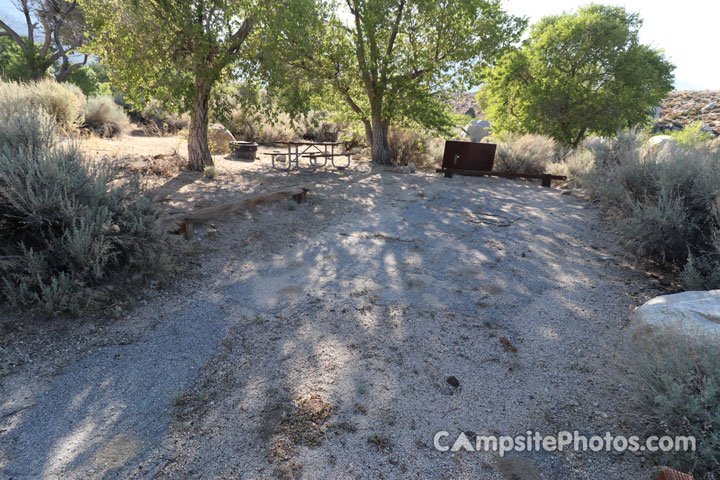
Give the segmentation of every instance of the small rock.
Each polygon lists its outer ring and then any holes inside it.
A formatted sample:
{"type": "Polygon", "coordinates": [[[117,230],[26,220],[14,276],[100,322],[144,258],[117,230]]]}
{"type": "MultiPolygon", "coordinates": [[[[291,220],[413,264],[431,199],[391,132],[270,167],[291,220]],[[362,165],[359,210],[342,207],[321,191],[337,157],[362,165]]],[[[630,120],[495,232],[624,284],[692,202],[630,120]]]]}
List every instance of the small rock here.
{"type": "Polygon", "coordinates": [[[454,376],[449,376],[446,378],[446,382],[451,386],[454,388],[460,388],[460,383],[458,379],[454,376]]]}
{"type": "Polygon", "coordinates": [[[392,171],[395,173],[403,173],[408,174],[417,172],[416,171],[416,167],[414,163],[409,163],[408,165],[404,166],[397,167],[392,171]]]}
{"type": "Polygon", "coordinates": [[[702,112],[707,112],[715,109],[717,106],[716,102],[711,102],[709,103],[703,107],[701,109],[702,112]]]}

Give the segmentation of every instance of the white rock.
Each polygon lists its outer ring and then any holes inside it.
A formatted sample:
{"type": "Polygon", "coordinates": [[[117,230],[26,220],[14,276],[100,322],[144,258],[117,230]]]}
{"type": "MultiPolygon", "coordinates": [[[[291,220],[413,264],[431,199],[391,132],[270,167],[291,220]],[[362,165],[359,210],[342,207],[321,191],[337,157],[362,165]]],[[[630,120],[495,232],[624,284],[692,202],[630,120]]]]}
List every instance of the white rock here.
{"type": "Polygon", "coordinates": [[[705,112],[710,111],[716,108],[717,106],[716,102],[711,102],[702,108],[701,109],[702,112],[705,112]]]}
{"type": "Polygon", "coordinates": [[[652,145],[662,145],[667,142],[675,142],[670,135],[657,135],[650,138],[649,137],[648,143],[652,145]]]}
{"type": "Polygon", "coordinates": [[[229,153],[230,151],[229,143],[236,140],[235,139],[231,132],[225,127],[218,123],[208,126],[208,143],[211,151],[214,152],[229,153]]]}
{"type": "Polygon", "coordinates": [[[467,126],[466,126],[465,130],[469,137],[471,141],[475,142],[479,142],[484,138],[490,135],[491,131],[491,126],[489,121],[485,120],[474,120],[467,126]]]}
{"type": "Polygon", "coordinates": [[[679,337],[684,338],[694,343],[713,344],[720,344],[720,290],[710,291],[693,291],[657,297],[649,301],[636,310],[629,331],[635,344],[650,341],[656,338],[663,339],[670,337],[679,337]]]}
{"type": "Polygon", "coordinates": [[[404,166],[400,166],[393,169],[394,174],[395,173],[415,173],[416,171],[416,167],[414,163],[409,163],[408,165],[404,166]]]}

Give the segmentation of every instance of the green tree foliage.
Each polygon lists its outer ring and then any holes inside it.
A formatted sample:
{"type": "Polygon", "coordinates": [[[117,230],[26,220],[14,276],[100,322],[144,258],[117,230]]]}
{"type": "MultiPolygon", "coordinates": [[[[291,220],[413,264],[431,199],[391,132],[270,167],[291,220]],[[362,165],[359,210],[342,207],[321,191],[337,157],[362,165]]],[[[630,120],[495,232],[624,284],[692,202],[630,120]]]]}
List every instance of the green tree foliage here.
{"type": "Polygon", "coordinates": [[[374,162],[385,165],[391,162],[388,144],[388,129],[391,124],[413,123],[439,131],[447,130],[452,123],[443,94],[450,89],[462,88],[471,82],[473,65],[490,61],[509,44],[517,40],[525,20],[506,15],[498,0],[350,0],[343,2],[332,0],[316,0],[274,24],[264,42],[272,50],[263,55],[263,63],[270,76],[270,84],[280,88],[286,100],[294,101],[316,95],[337,108],[342,105],[350,115],[363,124],[374,162]]]}
{"type": "Polygon", "coordinates": [[[66,80],[66,81],[79,87],[82,91],[84,95],[89,96],[97,95],[100,88],[100,84],[94,70],[91,68],[86,66],[78,69],[71,73],[66,80]]]}
{"type": "Polygon", "coordinates": [[[8,37],[4,37],[0,36],[0,74],[5,80],[16,81],[29,80],[31,73],[24,59],[23,51],[19,46],[8,37]]]}
{"type": "Polygon", "coordinates": [[[576,145],[588,134],[612,135],[620,128],[646,123],[651,112],[673,87],[673,65],[666,60],[663,53],[639,42],[638,32],[643,23],[637,14],[629,13],[622,8],[592,4],[572,13],[546,17],[532,27],[529,38],[519,49],[506,53],[494,67],[483,69],[484,85],[477,98],[496,130],[523,133],[539,133],[548,135],[566,145],[576,145]]]}
{"type": "Polygon", "coordinates": [[[114,0],[81,0],[81,5],[90,24],[93,37],[88,50],[96,54],[109,71],[112,83],[137,103],[143,104],[155,97],[167,107],[178,112],[191,111],[188,149],[191,168],[198,170],[213,164],[208,145],[207,135],[209,104],[214,88],[225,79],[235,73],[233,68],[249,55],[245,42],[265,10],[279,9],[279,5],[251,0],[158,0],[136,1],[114,0]]]}

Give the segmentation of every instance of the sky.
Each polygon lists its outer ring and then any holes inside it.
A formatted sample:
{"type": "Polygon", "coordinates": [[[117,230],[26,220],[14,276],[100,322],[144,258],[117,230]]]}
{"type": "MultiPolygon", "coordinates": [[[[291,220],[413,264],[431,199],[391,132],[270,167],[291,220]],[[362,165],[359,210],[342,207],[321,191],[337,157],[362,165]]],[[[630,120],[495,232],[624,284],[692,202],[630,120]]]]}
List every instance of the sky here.
{"type": "MultiPolygon", "coordinates": [[[[622,6],[632,12],[639,13],[644,22],[640,35],[642,42],[665,51],[666,55],[676,66],[676,90],[720,90],[720,63],[717,59],[718,29],[720,29],[720,0],[616,0],[595,2],[622,6]]],[[[532,23],[547,15],[555,14],[574,9],[590,2],[567,0],[504,0],[505,9],[512,14],[529,17],[532,23]]],[[[22,15],[15,9],[10,0],[0,0],[0,17],[4,20],[11,19],[11,26],[16,27],[23,25],[24,21],[22,15]]]]}

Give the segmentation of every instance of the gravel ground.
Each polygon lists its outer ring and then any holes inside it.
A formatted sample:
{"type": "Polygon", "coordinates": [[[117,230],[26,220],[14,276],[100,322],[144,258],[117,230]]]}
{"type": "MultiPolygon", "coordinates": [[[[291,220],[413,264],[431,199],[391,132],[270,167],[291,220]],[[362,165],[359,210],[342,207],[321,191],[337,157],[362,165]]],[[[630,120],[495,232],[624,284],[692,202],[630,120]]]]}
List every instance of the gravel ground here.
{"type": "MultiPolygon", "coordinates": [[[[490,453],[438,452],[432,446],[436,431],[475,432],[480,435],[521,435],[530,430],[551,434],[561,430],[577,430],[587,435],[626,431],[629,390],[618,376],[627,358],[620,345],[631,308],[659,292],[649,288],[646,276],[623,264],[619,247],[598,220],[596,209],[583,200],[529,183],[489,178],[443,178],[433,173],[402,174],[360,163],[350,170],[287,175],[269,172],[265,160],[250,165],[217,159],[221,175],[215,182],[185,173],[164,187],[168,212],[282,184],[308,184],[312,190],[307,204],[278,202],[200,226],[190,244],[192,269],[184,280],[167,291],[150,290],[134,311],[97,329],[98,319],[85,319],[74,333],[54,331],[50,343],[32,347],[35,360],[15,361],[9,374],[0,378],[0,478],[398,478],[571,479],[654,478],[650,460],[630,454],[557,452],[490,453]]],[[[28,333],[0,346],[7,358],[27,356],[28,333]]]]}

